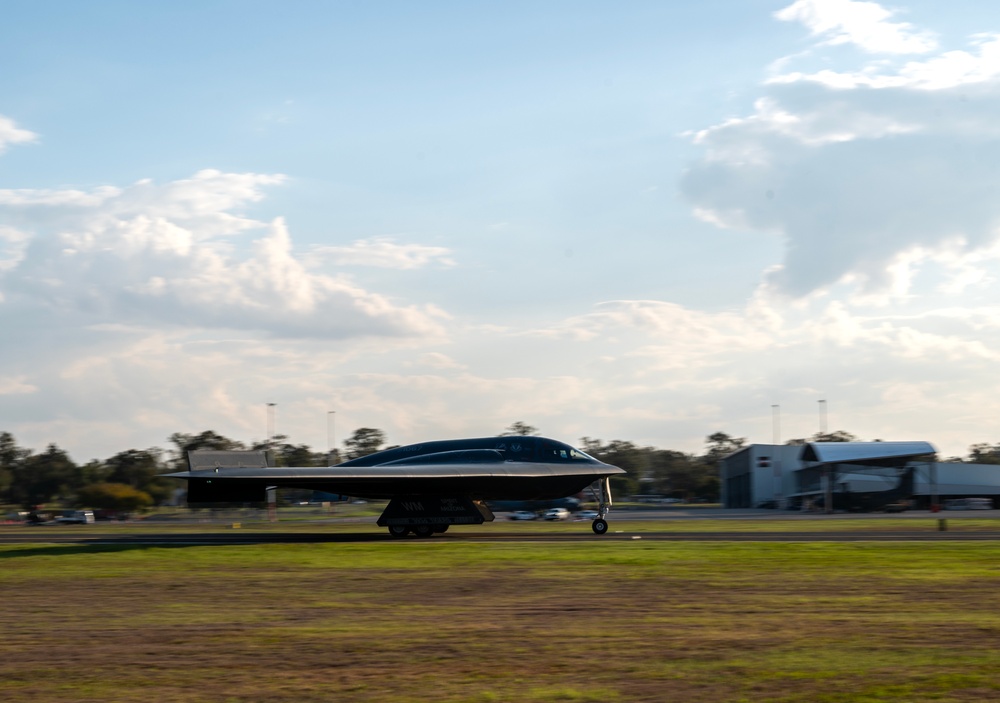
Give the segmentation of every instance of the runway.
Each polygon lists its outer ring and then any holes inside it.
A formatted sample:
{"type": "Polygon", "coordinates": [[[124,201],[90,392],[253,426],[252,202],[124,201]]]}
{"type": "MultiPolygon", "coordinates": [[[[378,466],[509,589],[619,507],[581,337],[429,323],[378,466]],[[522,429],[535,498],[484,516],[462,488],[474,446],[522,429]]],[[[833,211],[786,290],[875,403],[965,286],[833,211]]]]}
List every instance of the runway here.
{"type": "Polygon", "coordinates": [[[785,513],[765,510],[678,509],[646,511],[618,511],[611,516],[609,533],[595,536],[588,521],[567,522],[559,525],[542,522],[513,522],[498,514],[497,521],[480,526],[461,526],[426,539],[409,536],[400,540],[390,537],[384,529],[376,526],[374,517],[344,517],[306,522],[270,523],[237,514],[200,523],[190,519],[149,519],[123,525],[26,526],[22,525],[0,525],[0,546],[20,544],[170,546],[265,544],[422,543],[499,542],[546,543],[683,542],[762,542],[769,543],[820,542],[976,542],[1000,540],[1000,520],[993,518],[995,511],[968,511],[936,513],[915,510],[902,515],[785,513]],[[887,527],[876,527],[884,519],[887,527]]]}
{"type": "Polygon", "coordinates": [[[88,534],[82,530],[76,533],[48,531],[44,528],[0,529],[0,546],[22,544],[92,545],[169,546],[277,544],[419,543],[500,542],[527,543],[588,543],[597,544],[627,541],[662,542],[755,542],[778,543],[813,542],[975,542],[1000,540],[1000,531],[866,531],[862,530],[835,532],[823,531],[744,532],[711,530],[693,532],[657,531],[631,532],[627,530],[612,531],[602,536],[595,535],[588,529],[579,532],[497,531],[491,530],[451,532],[424,539],[409,537],[398,540],[381,531],[333,532],[262,532],[234,530],[223,532],[161,532],[139,531],[123,534],[88,534]]]}

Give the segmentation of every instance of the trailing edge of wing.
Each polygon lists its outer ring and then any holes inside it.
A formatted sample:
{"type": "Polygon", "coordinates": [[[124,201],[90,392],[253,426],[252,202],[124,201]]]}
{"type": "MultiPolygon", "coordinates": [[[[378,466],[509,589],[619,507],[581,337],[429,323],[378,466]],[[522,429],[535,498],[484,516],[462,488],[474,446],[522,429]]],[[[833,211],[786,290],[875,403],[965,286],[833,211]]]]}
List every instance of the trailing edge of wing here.
{"type": "Polygon", "coordinates": [[[287,479],[321,480],[393,480],[401,478],[468,477],[517,477],[592,476],[596,479],[626,473],[623,469],[605,464],[565,464],[502,462],[459,464],[452,463],[434,464],[422,464],[393,462],[376,466],[328,467],[220,467],[165,474],[168,477],[184,479],[266,479],[279,483],[287,479]]]}

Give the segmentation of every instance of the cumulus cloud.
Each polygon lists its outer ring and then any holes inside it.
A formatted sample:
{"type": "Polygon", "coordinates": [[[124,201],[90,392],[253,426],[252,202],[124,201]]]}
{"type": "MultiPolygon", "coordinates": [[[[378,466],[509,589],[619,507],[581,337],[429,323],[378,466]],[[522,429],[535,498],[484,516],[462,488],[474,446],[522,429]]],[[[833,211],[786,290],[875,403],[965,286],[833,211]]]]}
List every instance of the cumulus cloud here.
{"type": "Polygon", "coordinates": [[[342,266],[362,266],[403,270],[409,270],[421,268],[433,263],[447,267],[455,266],[455,262],[450,257],[451,252],[448,248],[415,244],[400,244],[390,237],[377,237],[365,240],[357,240],[346,246],[325,246],[315,247],[311,252],[315,257],[342,266]]]}
{"type": "Polygon", "coordinates": [[[27,382],[25,377],[19,376],[17,377],[0,377],[0,395],[10,395],[32,393],[38,391],[37,387],[27,382]]]}
{"type": "Polygon", "coordinates": [[[867,2],[852,0],[798,0],[791,5],[775,13],[776,18],[786,21],[798,21],[805,25],[814,36],[825,38],[824,42],[831,45],[852,44],[870,53],[906,54],[923,53],[933,50],[938,45],[933,33],[916,29],[910,23],[889,21],[895,13],[874,2],[867,2]]]}
{"type": "Polygon", "coordinates": [[[9,144],[27,143],[37,140],[37,135],[29,130],[17,127],[16,123],[10,118],[0,115],[0,153],[3,153],[9,144]]]}
{"type": "Polygon", "coordinates": [[[338,274],[312,270],[293,250],[291,235],[281,217],[265,223],[239,213],[240,209],[263,198],[263,187],[282,183],[282,175],[234,174],[205,169],[190,178],[159,185],[145,179],[125,188],[105,187],[92,190],[0,190],[0,242],[0,290],[8,307],[24,309],[42,306],[52,312],[82,314],[90,321],[247,330],[273,336],[344,338],[359,336],[422,336],[439,334],[445,313],[430,306],[402,304],[361,288],[338,274]]]}
{"type": "Polygon", "coordinates": [[[1000,74],[1000,36],[993,34],[980,34],[969,39],[973,51],[959,50],[947,51],[923,61],[908,61],[900,66],[876,62],[855,70],[840,70],[826,69],[815,73],[791,72],[778,75],[770,79],[770,83],[790,83],[809,81],[837,89],[866,88],[911,88],[923,90],[940,90],[995,81],[1000,74]]]}
{"type": "MultiPolygon", "coordinates": [[[[765,83],[753,113],[696,132],[692,137],[704,154],[682,177],[680,188],[699,218],[723,227],[760,231],[781,237],[786,245],[785,261],[767,275],[770,288],[798,298],[849,280],[867,294],[889,291],[904,295],[916,269],[930,261],[950,261],[966,282],[976,279],[972,270],[997,243],[1000,203],[994,196],[1000,186],[1000,144],[995,116],[1000,106],[1000,42],[980,36],[973,39],[977,53],[948,51],[899,65],[879,60],[855,69],[812,74],[787,72],[765,83]]],[[[841,12],[860,12],[872,26],[883,25],[887,16],[872,3],[825,3],[801,1],[780,12],[780,18],[801,20],[817,35],[842,30],[845,37],[861,37],[841,12]]],[[[895,52],[892,42],[865,44],[870,51],[895,52]]],[[[892,25],[905,37],[924,36],[908,26],[892,25]]]]}

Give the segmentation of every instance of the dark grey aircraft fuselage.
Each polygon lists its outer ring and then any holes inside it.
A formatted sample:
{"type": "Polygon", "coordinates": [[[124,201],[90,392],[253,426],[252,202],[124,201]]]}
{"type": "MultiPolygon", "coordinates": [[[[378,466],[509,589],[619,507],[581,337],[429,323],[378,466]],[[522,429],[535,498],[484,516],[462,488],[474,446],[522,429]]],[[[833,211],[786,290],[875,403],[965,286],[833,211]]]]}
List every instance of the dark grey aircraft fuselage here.
{"type": "MultiPolygon", "coordinates": [[[[609,477],[625,473],[622,469],[599,461],[566,444],[541,437],[491,437],[487,438],[436,441],[389,449],[329,467],[264,467],[218,466],[175,473],[167,476],[188,480],[188,502],[263,502],[268,488],[300,488],[372,499],[451,498],[477,502],[491,500],[550,500],[578,493],[596,482],[602,482],[601,505],[610,505],[609,477]]],[[[601,507],[601,530],[595,520],[595,531],[601,534],[608,528],[603,518],[608,509],[601,507]]]]}

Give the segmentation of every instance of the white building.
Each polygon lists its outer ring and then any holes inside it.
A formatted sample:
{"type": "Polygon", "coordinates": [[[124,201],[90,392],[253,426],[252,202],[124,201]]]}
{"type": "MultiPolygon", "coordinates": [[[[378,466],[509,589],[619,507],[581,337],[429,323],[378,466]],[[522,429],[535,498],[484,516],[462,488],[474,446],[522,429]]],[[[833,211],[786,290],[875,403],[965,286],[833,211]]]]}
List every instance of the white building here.
{"type": "Polygon", "coordinates": [[[829,479],[832,493],[868,493],[892,489],[900,485],[901,475],[911,466],[914,470],[913,502],[918,507],[928,507],[933,503],[939,504],[948,499],[971,497],[997,498],[995,505],[1000,506],[1000,465],[961,463],[945,463],[933,461],[934,447],[926,442],[834,442],[830,443],[810,443],[800,446],[756,444],[743,448],[720,461],[721,497],[723,506],[728,508],[773,507],[794,507],[825,494],[829,479]]]}

